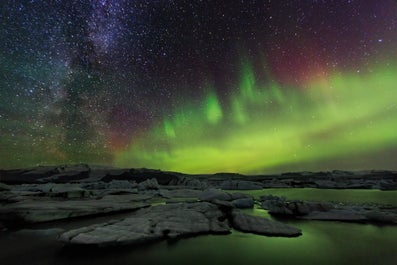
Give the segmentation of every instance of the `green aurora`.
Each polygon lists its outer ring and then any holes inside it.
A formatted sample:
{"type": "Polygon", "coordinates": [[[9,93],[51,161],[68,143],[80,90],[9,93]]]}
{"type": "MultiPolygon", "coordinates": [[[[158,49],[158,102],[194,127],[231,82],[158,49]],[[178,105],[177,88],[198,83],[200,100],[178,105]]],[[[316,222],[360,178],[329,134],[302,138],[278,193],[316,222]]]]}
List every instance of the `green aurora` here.
{"type": "Polygon", "coordinates": [[[215,88],[209,87],[207,97],[201,100],[201,104],[180,106],[170,116],[165,116],[162,122],[152,127],[149,133],[139,137],[135,137],[127,150],[116,152],[113,162],[113,166],[126,167],[143,167],[190,173],[203,173],[226,172],[255,173],[274,172],[285,170],[310,170],[379,168],[385,165],[391,165],[390,161],[382,164],[386,152],[397,148],[397,87],[397,66],[378,67],[367,72],[334,73],[315,75],[301,86],[291,87],[274,82],[266,83],[259,83],[250,64],[246,62],[242,65],[239,87],[224,100],[220,101],[215,88]]]}

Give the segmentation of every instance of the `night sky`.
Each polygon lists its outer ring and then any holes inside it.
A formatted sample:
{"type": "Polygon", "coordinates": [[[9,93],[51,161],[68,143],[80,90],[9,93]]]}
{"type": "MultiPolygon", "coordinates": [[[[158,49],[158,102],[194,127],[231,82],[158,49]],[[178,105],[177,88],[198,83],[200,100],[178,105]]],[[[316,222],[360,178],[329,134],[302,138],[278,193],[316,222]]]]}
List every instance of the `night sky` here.
{"type": "Polygon", "coordinates": [[[263,173],[289,171],[347,169],[397,169],[397,2],[393,0],[250,0],[229,1],[103,0],[37,1],[4,0],[0,5],[0,169],[53,164],[85,163],[123,167],[143,167],[194,173],[220,172],[263,173]]]}

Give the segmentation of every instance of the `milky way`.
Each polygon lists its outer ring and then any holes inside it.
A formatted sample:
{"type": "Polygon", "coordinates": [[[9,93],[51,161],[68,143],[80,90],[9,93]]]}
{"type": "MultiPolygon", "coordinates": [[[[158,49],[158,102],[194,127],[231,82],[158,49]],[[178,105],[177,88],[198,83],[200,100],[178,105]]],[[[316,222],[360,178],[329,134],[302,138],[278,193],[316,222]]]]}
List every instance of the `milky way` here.
{"type": "Polygon", "coordinates": [[[230,171],[250,173],[296,170],[362,169],[371,168],[396,169],[397,141],[397,74],[397,2],[392,0],[378,1],[365,0],[303,1],[133,1],[121,0],[65,1],[14,1],[0,2],[0,167],[7,168],[66,163],[90,163],[126,167],[145,167],[188,172],[207,172],[230,171]]]}

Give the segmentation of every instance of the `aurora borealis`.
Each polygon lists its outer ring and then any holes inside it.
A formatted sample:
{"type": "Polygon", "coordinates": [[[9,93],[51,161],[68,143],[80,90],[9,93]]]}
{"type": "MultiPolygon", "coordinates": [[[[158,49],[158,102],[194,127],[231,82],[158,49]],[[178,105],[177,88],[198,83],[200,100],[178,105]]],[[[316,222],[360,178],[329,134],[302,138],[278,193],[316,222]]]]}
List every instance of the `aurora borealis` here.
{"type": "Polygon", "coordinates": [[[397,169],[397,62],[397,2],[392,0],[378,1],[331,0],[327,1],[302,0],[274,1],[129,1],[125,0],[61,1],[14,1],[1,1],[0,32],[0,168],[26,167],[41,164],[89,163],[125,167],[142,167],[193,173],[237,172],[244,173],[262,173],[288,171],[346,169],[397,169]]]}

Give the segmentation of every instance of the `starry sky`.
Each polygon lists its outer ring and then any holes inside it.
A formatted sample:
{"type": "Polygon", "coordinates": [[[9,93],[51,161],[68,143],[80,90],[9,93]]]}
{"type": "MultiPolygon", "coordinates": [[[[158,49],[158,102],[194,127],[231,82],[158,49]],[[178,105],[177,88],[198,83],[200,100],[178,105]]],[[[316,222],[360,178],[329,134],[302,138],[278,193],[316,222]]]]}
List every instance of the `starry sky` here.
{"type": "Polygon", "coordinates": [[[0,169],[53,164],[85,163],[121,167],[143,167],[192,173],[238,172],[251,174],[290,171],[345,169],[397,169],[397,3],[393,0],[374,1],[370,0],[236,0],[230,1],[206,0],[90,0],[50,1],[28,0],[3,0],[0,5],[0,169]]]}

